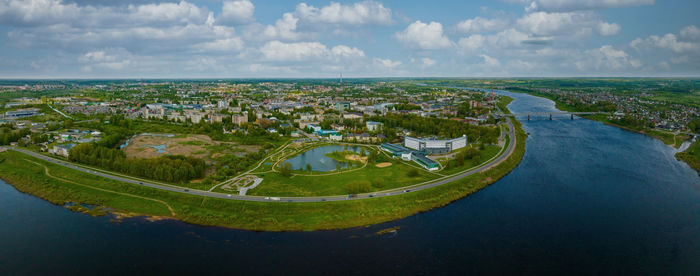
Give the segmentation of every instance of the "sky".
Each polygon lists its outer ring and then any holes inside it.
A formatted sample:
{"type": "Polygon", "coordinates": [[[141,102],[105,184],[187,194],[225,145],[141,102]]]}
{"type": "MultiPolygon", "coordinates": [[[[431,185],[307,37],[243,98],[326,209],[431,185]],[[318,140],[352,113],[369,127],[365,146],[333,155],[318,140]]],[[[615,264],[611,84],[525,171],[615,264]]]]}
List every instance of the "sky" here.
{"type": "Polygon", "coordinates": [[[176,1],[146,0],[0,0],[0,78],[336,78],[341,74],[345,77],[605,77],[622,76],[699,77],[700,70],[700,0],[562,0],[420,1],[409,0],[363,1],[200,0],[176,1]]]}

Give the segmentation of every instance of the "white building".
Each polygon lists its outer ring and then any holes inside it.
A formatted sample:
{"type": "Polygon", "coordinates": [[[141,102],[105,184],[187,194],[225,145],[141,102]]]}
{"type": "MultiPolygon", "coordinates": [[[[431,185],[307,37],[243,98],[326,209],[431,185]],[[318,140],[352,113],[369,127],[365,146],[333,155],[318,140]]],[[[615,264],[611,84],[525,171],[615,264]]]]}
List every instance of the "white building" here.
{"type": "Polygon", "coordinates": [[[330,134],[329,137],[330,140],[337,141],[342,141],[343,137],[341,134],[330,134]]]}
{"type": "Polygon", "coordinates": [[[404,146],[411,149],[422,151],[424,151],[429,154],[442,154],[450,152],[454,150],[462,148],[467,145],[467,139],[466,135],[458,138],[447,140],[426,139],[416,138],[405,136],[404,141],[404,146]]]}
{"type": "Polygon", "coordinates": [[[380,130],[380,129],[383,124],[380,122],[371,121],[367,121],[366,124],[366,128],[367,126],[368,131],[376,131],[380,130]]]}
{"type": "Polygon", "coordinates": [[[310,124],[306,127],[312,129],[314,132],[321,131],[321,126],[314,124],[310,124]]]}
{"type": "Polygon", "coordinates": [[[76,145],[72,143],[69,144],[57,145],[55,145],[51,150],[50,148],[49,153],[56,155],[64,156],[65,157],[69,157],[69,151],[76,145]]]}

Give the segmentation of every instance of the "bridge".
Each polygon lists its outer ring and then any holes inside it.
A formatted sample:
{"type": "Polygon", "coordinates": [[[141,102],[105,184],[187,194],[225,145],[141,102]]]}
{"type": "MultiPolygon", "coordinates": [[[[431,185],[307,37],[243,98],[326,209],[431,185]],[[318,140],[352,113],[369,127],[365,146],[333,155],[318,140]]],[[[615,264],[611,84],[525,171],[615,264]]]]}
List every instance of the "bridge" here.
{"type": "Polygon", "coordinates": [[[570,117],[573,121],[575,115],[585,115],[604,114],[609,115],[613,113],[607,112],[571,112],[557,111],[555,112],[536,112],[522,113],[508,114],[504,114],[501,116],[516,117],[522,117],[527,116],[528,120],[528,122],[531,118],[531,116],[549,116],[549,119],[552,120],[553,115],[570,115],[570,117]]]}

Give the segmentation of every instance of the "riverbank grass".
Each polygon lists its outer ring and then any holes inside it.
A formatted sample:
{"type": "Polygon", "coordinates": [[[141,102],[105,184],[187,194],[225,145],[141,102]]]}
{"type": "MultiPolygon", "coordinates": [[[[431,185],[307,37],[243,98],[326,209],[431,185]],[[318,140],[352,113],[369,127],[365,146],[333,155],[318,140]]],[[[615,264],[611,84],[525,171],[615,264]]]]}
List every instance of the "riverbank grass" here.
{"type": "Polygon", "coordinates": [[[514,153],[499,165],[487,171],[473,175],[457,181],[429,189],[388,197],[332,202],[302,203],[238,201],[214,198],[207,198],[155,189],[114,181],[72,170],[34,158],[24,154],[12,151],[0,152],[0,177],[22,192],[33,194],[61,206],[67,202],[82,203],[107,207],[113,212],[139,214],[150,216],[170,217],[194,224],[220,226],[252,230],[275,231],[293,231],[334,229],[354,227],[390,221],[442,206],[473,193],[496,181],[516,167],[524,154],[526,135],[516,122],[518,139],[514,153]],[[52,178],[46,175],[43,166],[47,167],[50,173],[54,172],[66,179],[76,180],[86,186],[79,186],[52,178]],[[140,198],[120,195],[109,191],[114,191],[144,197],[140,198]],[[166,204],[145,199],[143,198],[158,199],[166,204]],[[22,160],[28,160],[41,164],[39,165],[22,160]],[[171,206],[174,216],[169,210],[167,206],[171,206]]]}

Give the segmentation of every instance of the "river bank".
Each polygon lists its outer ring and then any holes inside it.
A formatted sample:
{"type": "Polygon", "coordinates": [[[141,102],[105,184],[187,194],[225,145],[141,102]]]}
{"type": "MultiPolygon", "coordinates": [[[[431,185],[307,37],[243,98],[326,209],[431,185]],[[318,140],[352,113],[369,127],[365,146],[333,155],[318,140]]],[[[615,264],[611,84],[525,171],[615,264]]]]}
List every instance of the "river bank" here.
{"type": "MultiPolygon", "coordinates": [[[[233,268],[238,274],[309,274],[308,260],[315,260],[314,270],[329,274],[439,274],[448,270],[451,274],[509,275],[514,274],[604,274],[620,271],[638,275],[659,274],[697,275],[700,270],[700,177],[686,165],[673,157],[675,151],[658,140],[590,120],[568,120],[522,120],[522,127],[528,134],[525,155],[517,167],[495,183],[467,197],[439,208],[382,224],[331,231],[293,232],[262,232],[201,226],[170,219],[153,222],[140,218],[125,218],[120,222],[111,222],[111,217],[94,217],[69,211],[32,195],[20,193],[13,186],[0,181],[0,260],[0,270],[11,275],[53,275],[58,271],[74,274],[204,274],[230,274],[233,268]]],[[[509,109],[514,113],[555,111],[553,102],[523,94],[515,94],[509,109]]],[[[180,216],[180,206],[173,206],[180,216]]]]}
{"type": "MultiPolygon", "coordinates": [[[[668,145],[677,149],[680,148],[684,141],[691,138],[686,135],[681,135],[680,139],[678,139],[676,134],[658,130],[646,128],[634,128],[616,123],[610,120],[604,115],[582,115],[579,117],[587,119],[601,122],[605,124],[648,136],[653,138],[658,139],[668,145]]],[[[558,100],[557,98],[549,94],[539,93],[535,91],[523,89],[508,89],[509,92],[526,94],[547,99],[552,101],[558,110],[570,112],[584,112],[588,110],[579,110],[558,100]]]]}
{"type": "Polygon", "coordinates": [[[519,122],[514,121],[516,143],[510,156],[498,164],[486,171],[468,176],[459,180],[428,189],[392,196],[347,201],[295,203],[283,202],[261,202],[239,201],[190,195],[129,184],[73,170],[14,151],[0,152],[0,178],[12,185],[19,191],[39,197],[57,205],[63,206],[67,203],[101,206],[118,213],[138,214],[149,217],[170,218],[193,224],[216,226],[261,231],[301,231],[338,229],[370,225],[395,220],[443,206],[474,193],[498,180],[517,167],[524,154],[526,135],[519,122]]]}
{"type": "MultiPolygon", "coordinates": [[[[686,143],[691,137],[687,135],[681,135],[643,128],[633,128],[618,124],[610,120],[604,115],[583,115],[579,117],[602,122],[605,124],[629,131],[645,135],[659,140],[676,149],[681,149],[684,143],[686,143]]],[[[689,145],[686,150],[676,153],[677,160],[685,162],[700,175],[700,144],[696,141],[689,145]]],[[[509,90],[511,92],[518,93],[522,93],[534,96],[548,99],[554,102],[556,108],[563,111],[576,112],[580,111],[560,101],[551,95],[529,91],[509,90]]]]}

